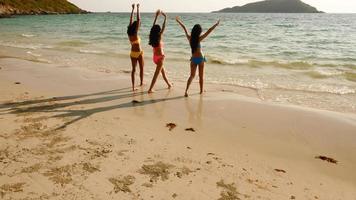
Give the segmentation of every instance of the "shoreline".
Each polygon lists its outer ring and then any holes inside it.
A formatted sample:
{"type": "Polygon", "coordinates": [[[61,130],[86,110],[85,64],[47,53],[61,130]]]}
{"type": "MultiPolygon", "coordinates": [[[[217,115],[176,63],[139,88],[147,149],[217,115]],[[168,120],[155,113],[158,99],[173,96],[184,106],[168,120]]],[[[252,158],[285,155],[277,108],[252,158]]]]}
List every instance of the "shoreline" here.
{"type": "MultiPolygon", "coordinates": [[[[300,68],[290,68],[284,64],[281,66],[271,66],[271,62],[260,62],[250,61],[253,63],[241,64],[236,66],[230,65],[207,63],[205,78],[205,84],[212,88],[225,92],[229,92],[255,98],[267,103],[284,104],[351,114],[356,114],[356,106],[353,100],[356,94],[353,85],[355,81],[353,72],[340,73],[335,70],[328,70],[323,67],[314,67],[311,63],[308,69],[304,70],[300,68]],[[351,85],[346,85],[340,82],[335,82],[334,78],[342,77],[350,80],[342,80],[351,85]],[[290,83],[290,80],[299,80],[295,83],[290,83]],[[279,76],[280,73],[286,76],[279,76]]],[[[127,55],[121,52],[117,54],[108,56],[100,54],[78,52],[58,50],[54,49],[20,49],[13,47],[5,47],[0,53],[0,58],[12,58],[69,67],[88,69],[94,72],[100,72],[110,74],[113,76],[125,76],[130,72],[131,64],[127,58],[127,55]]],[[[167,57],[167,68],[169,76],[174,82],[179,82],[185,84],[189,71],[189,59],[178,59],[174,57],[167,57]]],[[[145,79],[149,79],[153,72],[155,67],[150,59],[150,49],[145,49],[147,53],[145,57],[145,79]]],[[[295,65],[299,66],[298,61],[295,65]]]]}
{"type": "Polygon", "coordinates": [[[146,86],[133,95],[130,90],[129,76],[91,71],[87,69],[58,66],[53,64],[37,63],[14,59],[0,59],[0,128],[0,160],[3,164],[0,175],[0,192],[7,198],[40,198],[59,199],[75,197],[82,199],[108,199],[112,198],[129,199],[169,198],[186,199],[250,198],[277,199],[333,199],[354,199],[356,195],[354,190],[356,177],[353,172],[356,166],[355,138],[356,115],[266,102],[227,91],[226,86],[208,84],[206,94],[198,95],[197,84],[193,82],[190,98],[183,97],[185,83],[176,83],[172,90],[166,90],[162,80],[158,78],[157,92],[149,96],[146,91],[151,77],[146,76],[146,86]],[[335,159],[339,163],[335,164],[314,157],[323,156],[335,159]],[[165,126],[168,122],[176,125],[171,131],[165,126]]]}

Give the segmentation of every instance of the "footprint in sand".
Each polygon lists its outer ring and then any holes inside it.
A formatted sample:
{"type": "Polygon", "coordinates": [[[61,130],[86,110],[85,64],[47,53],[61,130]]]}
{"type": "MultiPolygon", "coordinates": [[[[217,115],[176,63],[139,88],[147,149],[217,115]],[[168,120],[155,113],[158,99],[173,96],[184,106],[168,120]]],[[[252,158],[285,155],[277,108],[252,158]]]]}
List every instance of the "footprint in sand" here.
{"type": "Polygon", "coordinates": [[[82,169],[90,173],[93,173],[99,171],[101,170],[99,168],[94,166],[90,163],[82,163],[82,169]]]}
{"type": "Polygon", "coordinates": [[[174,165],[169,164],[159,161],[154,164],[150,165],[142,165],[141,169],[138,171],[140,174],[147,175],[150,177],[150,182],[156,182],[160,179],[163,181],[168,180],[170,172],[170,169],[174,167],[174,165]]]}
{"type": "Polygon", "coordinates": [[[131,185],[135,182],[135,177],[130,175],[127,175],[127,176],[115,178],[109,178],[109,180],[114,186],[114,192],[117,193],[119,192],[130,193],[132,192],[130,188],[128,187],[131,185]]]}
{"type": "Polygon", "coordinates": [[[153,186],[153,184],[151,183],[144,183],[141,185],[148,188],[152,188],[153,186]]]}
{"type": "Polygon", "coordinates": [[[185,166],[181,168],[180,171],[176,172],[175,174],[178,178],[182,178],[184,176],[188,176],[189,174],[195,172],[191,170],[187,167],[185,166]]]}
{"type": "Polygon", "coordinates": [[[21,173],[32,173],[37,172],[41,169],[42,165],[41,163],[37,163],[28,167],[22,168],[21,173]]]}
{"type": "Polygon", "coordinates": [[[85,177],[86,174],[96,172],[101,170],[98,167],[94,166],[90,163],[86,162],[82,163],[78,163],[70,164],[64,166],[51,168],[44,173],[42,174],[45,176],[54,183],[56,184],[60,184],[62,186],[69,184],[73,181],[73,176],[85,177]]]}
{"type": "Polygon", "coordinates": [[[0,188],[0,194],[1,198],[5,198],[3,197],[8,193],[24,192],[23,191],[23,186],[26,184],[22,182],[21,183],[7,184],[1,185],[0,188]]]}
{"type": "Polygon", "coordinates": [[[32,123],[25,125],[23,125],[19,128],[21,129],[16,129],[13,134],[19,140],[23,140],[31,138],[38,138],[44,140],[48,139],[49,137],[53,136],[58,133],[57,131],[53,131],[51,130],[45,125],[39,122],[32,122],[32,123]]]}
{"type": "Polygon", "coordinates": [[[74,165],[68,165],[60,167],[53,168],[44,173],[43,175],[49,177],[49,181],[50,180],[56,184],[61,184],[59,185],[63,186],[72,182],[72,180],[73,168],[74,168],[76,164],[72,164],[74,165]]]}
{"type": "Polygon", "coordinates": [[[121,150],[117,152],[117,155],[120,156],[125,156],[125,153],[129,152],[129,150],[121,150]]]}
{"type": "Polygon", "coordinates": [[[225,183],[224,180],[220,180],[220,181],[216,183],[217,187],[222,189],[219,200],[236,200],[240,199],[239,197],[240,193],[237,190],[234,183],[228,184],[225,183]]]}

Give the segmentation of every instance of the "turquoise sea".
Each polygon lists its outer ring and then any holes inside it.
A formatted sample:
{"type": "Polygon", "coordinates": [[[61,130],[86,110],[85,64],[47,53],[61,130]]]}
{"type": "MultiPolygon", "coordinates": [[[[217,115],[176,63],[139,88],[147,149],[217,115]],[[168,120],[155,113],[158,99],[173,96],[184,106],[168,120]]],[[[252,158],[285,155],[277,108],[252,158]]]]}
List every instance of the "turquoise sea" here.
{"type": "MultiPolygon", "coordinates": [[[[205,54],[208,60],[206,67],[206,81],[210,83],[231,85],[255,90],[261,100],[275,102],[287,103],[336,111],[356,113],[356,14],[222,14],[214,13],[186,14],[170,13],[166,32],[164,36],[165,50],[167,58],[166,67],[170,76],[176,81],[185,81],[189,73],[189,65],[190,49],[182,31],[175,21],[175,16],[179,15],[190,30],[195,23],[200,23],[205,30],[215,23],[216,19],[221,19],[221,24],[202,45],[205,54]]],[[[22,16],[0,20],[0,57],[14,57],[39,62],[52,63],[64,66],[81,67],[109,73],[124,73],[131,68],[128,57],[130,46],[127,39],[126,30],[129,18],[129,13],[96,13],[98,14],[75,15],[22,16]]],[[[148,36],[153,18],[153,13],[143,13],[142,18],[142,26],[139,33],[142,39],[142,46],[145,51],[146,71],[147,79],[151,78],[154,67],[151,59],[152,51],[148,44],[148,36]]]]}

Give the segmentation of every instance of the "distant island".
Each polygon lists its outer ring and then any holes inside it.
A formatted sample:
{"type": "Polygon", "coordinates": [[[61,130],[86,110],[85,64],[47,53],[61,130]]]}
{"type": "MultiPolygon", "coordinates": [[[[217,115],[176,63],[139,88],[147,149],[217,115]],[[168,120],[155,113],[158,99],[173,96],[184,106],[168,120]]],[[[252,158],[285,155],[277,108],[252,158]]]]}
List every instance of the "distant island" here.
{"type": "Polygon", "coordinates": [[[266,1],[261,1],[247,4],[243,6],[237,6],[230,8],[226,8],[218,11],[214,11],[214,12],[221,13],[324,13],[322,12],[317,10],[316,8],[309,5],[305,3],[300,0],[264,0],[266,1]]]}
{"type": "Polygon", "coordinates": [[[0,0],[0,17],[8,17],[14,15],[35,15],[56,14],[74,14],[87,13],[87,11],[81,9],[66,0],[0,0]]]}

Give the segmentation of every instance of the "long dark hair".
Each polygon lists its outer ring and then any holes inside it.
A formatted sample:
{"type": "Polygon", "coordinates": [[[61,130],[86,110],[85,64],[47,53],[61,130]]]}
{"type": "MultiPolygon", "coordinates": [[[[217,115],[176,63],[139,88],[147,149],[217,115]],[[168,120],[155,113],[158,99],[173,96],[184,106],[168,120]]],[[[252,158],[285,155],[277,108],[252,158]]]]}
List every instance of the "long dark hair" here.
{"type": "Polygon", "coordinates": [[[155,47],[159,46],[160,40],[161,40],[161,36],[160,31],[161,33],[161,29],[160,25],[154,24],[156,25],[153,25],[150,31],[149,40],[149,45],[153,46],[151,47],[155,47]]]}
{"type": "Polygon", "coordinates": [[[200,24],[196,24],[196,26],[195,24],[191,32],[191,34],[190,45],[192,50],[192,54],[197,50],[199,43],[199,39],[202,32],[202,29],[200,24]]]}
{"type": "Polygon", "coordinates": [[[132,23],[132,24],[127,27],[127,32],[128,36],[133,36],[137,35],[137,23],[139,22],[135,21],[132,23]]]}

